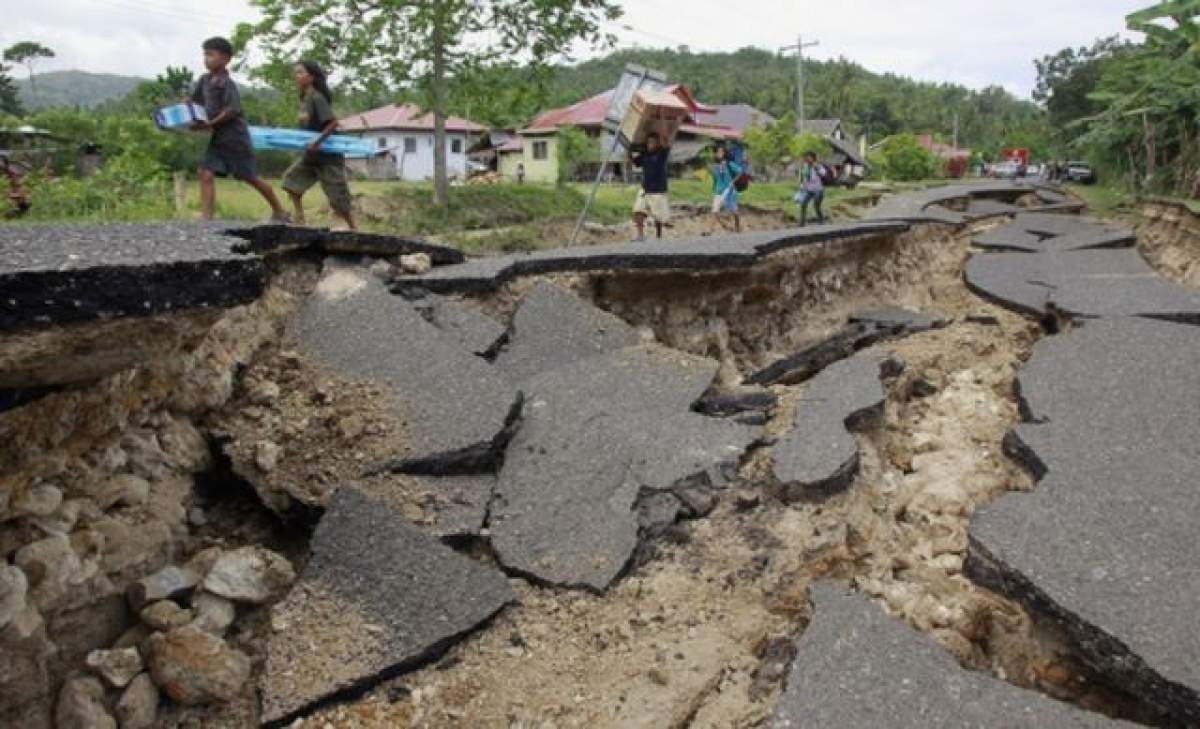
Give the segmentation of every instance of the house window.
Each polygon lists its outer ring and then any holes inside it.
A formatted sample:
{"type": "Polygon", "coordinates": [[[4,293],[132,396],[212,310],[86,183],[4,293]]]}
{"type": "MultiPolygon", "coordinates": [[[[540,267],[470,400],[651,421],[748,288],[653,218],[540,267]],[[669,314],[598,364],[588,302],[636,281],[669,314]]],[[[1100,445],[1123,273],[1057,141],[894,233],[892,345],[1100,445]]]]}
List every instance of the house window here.
{"type": "Polygon", "coordinates": [[[377,139],[377,147],[380,149],[385,149],[387,145],[387,137],[381,137],[377,139]]]}
{"type": "Polygon", "coordinates": [[[548,141],[535,141],[533,144],[533,160],[544,160],[548,159],[548,141]]]}
{"type": "Polygon", "coordinates": [[[416,153],[417,149],[417,142],[416,138],[412,137],[404,137],[404,153],[416,153]]]}
{"type": "Polygon", "coordinates": [[[462,140],[457,138],[451,140],[451,152],[454,154],[462,154],[462,140]]]}

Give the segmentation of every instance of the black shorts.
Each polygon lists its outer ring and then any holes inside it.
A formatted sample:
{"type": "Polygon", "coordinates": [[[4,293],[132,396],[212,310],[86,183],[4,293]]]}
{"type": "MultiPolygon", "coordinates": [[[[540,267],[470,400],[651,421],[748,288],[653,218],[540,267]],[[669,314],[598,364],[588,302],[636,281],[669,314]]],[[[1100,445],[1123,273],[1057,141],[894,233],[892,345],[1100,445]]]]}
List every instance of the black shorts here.
{"type": "Polygon", "coordinates": [[[201,168],[208,170],[221,177],[229,176],[239,180],[249,180],[257,177],[255,159],[252,153],[248,152],[228,150],[210,145],[207,149],[201,162],[201,168]]]}

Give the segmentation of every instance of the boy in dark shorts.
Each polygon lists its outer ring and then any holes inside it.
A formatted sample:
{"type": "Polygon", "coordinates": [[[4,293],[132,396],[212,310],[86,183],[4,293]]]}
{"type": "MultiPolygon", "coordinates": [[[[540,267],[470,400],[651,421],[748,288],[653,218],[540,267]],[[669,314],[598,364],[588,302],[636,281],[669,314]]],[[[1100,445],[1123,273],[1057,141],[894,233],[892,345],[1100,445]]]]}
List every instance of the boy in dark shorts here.
{"type": "Polygon", "coordinates": [[[283,187],[292,200],[297,224],[303,225],[305,221],[303,197],[306,191],[319,182],[333,212],[344,220],[351,230],[355,229],[350,191],[348,186],[343,155],[324,152],[321,148],[322,143],[337,129],[338,121],[332,109],[333,94],[328,85],[325,71],[314,61],[301,61],[294,66],[294,75],[301,103],[299,114],[300,128],[319,133],[309,145],[304,155],[290,166],[283,176],[283,187]]]}
{"type": "Polygon", "coordinates": [[[227,69],[233,53],[232,45],[226,38],[216,37],[206,40],[202,45],[205,66],[208,72],[200,77],[192,92],[190,100],[204,107],[208,121],[196,123],[193,129],[213,131],[198,172],[200,185],[202,216],[205,220],[213,219],[215,204],[215,176],[231,176],[250,185],[260,193],[272,209],[272,222],[288,222],[288,217],[273,189],[257,175],[249,131],[242,109],[239,92],[227,69]]]}

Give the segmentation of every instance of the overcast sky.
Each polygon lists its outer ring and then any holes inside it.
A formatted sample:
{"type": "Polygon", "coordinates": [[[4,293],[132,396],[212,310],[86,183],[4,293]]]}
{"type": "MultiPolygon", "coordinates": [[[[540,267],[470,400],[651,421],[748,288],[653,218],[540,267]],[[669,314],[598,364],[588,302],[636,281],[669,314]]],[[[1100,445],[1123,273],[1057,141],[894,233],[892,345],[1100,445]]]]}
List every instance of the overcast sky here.
{"type": "MultiPolygon", "coordinates": [[[[1035,81],[1032,59],[1068,46],[1088,44],[1097,37],[1123,32],[1125,14],[1150,4],[1150,0],[735,0],[624,0],[625,18],[610,29],[620,37],[620,46],[689,46],[694,50],[731,50],[750,45],[772,49],[795,42],[797,34],[820,42],[805,54],[815,58],[846,57],[876,71],[888,71],[925,80],[954,82],[977,88],[996,83],[1019,95],[1027,97],[1035,81]]],[[[236,22],[254,18],[247,0],[0,0],[0,47],[19,40],[35,40],[54,48],[58,57],[39,66],[44,69],[69,69],[151,76],[169,65],[185,65],[199,70],[199,44],[206,36],[229,33],[236,22]]]]}

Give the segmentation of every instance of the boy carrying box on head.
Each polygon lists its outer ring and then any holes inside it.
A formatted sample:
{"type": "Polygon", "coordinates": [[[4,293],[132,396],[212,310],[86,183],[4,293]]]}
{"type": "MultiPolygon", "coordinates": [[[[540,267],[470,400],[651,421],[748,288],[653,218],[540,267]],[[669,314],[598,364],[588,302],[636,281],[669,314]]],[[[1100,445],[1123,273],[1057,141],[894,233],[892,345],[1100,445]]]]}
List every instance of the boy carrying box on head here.
{"type": "Polygon", "coordinates": [[[205,66],[208,72],[200,77],[192,92],[190,100],[204,107],[208,121],[195,123],[193,130],[212,130],[210,141],[198,171],[200,186],[202,217],[206,220],[213,219],[215,204],[215,176],[231,176],[250,185],[260,193],[272,210],[271,222],[286,223],[289,219],[272,188],[257,175],[249,131],[241,106],[239,90],[226,69],[234,51],[228,39],[214,36],[202,44],[205,66]]]}
{"type": "Polygon", "coordinates": [[[632,165],[642,168],[642,186],[638,193],[633,210],[633,215],[637,230],[637,242],[644,241],[644,227],[647,217],[653,218],[657,238],[661,240],[664,225],[669,222],[670,210],[668,195],[668,167],[670,148],[663,146],[658,132],[651,132],[647,135],[644,149],[635,149],[632,154],[632,165]]]}

